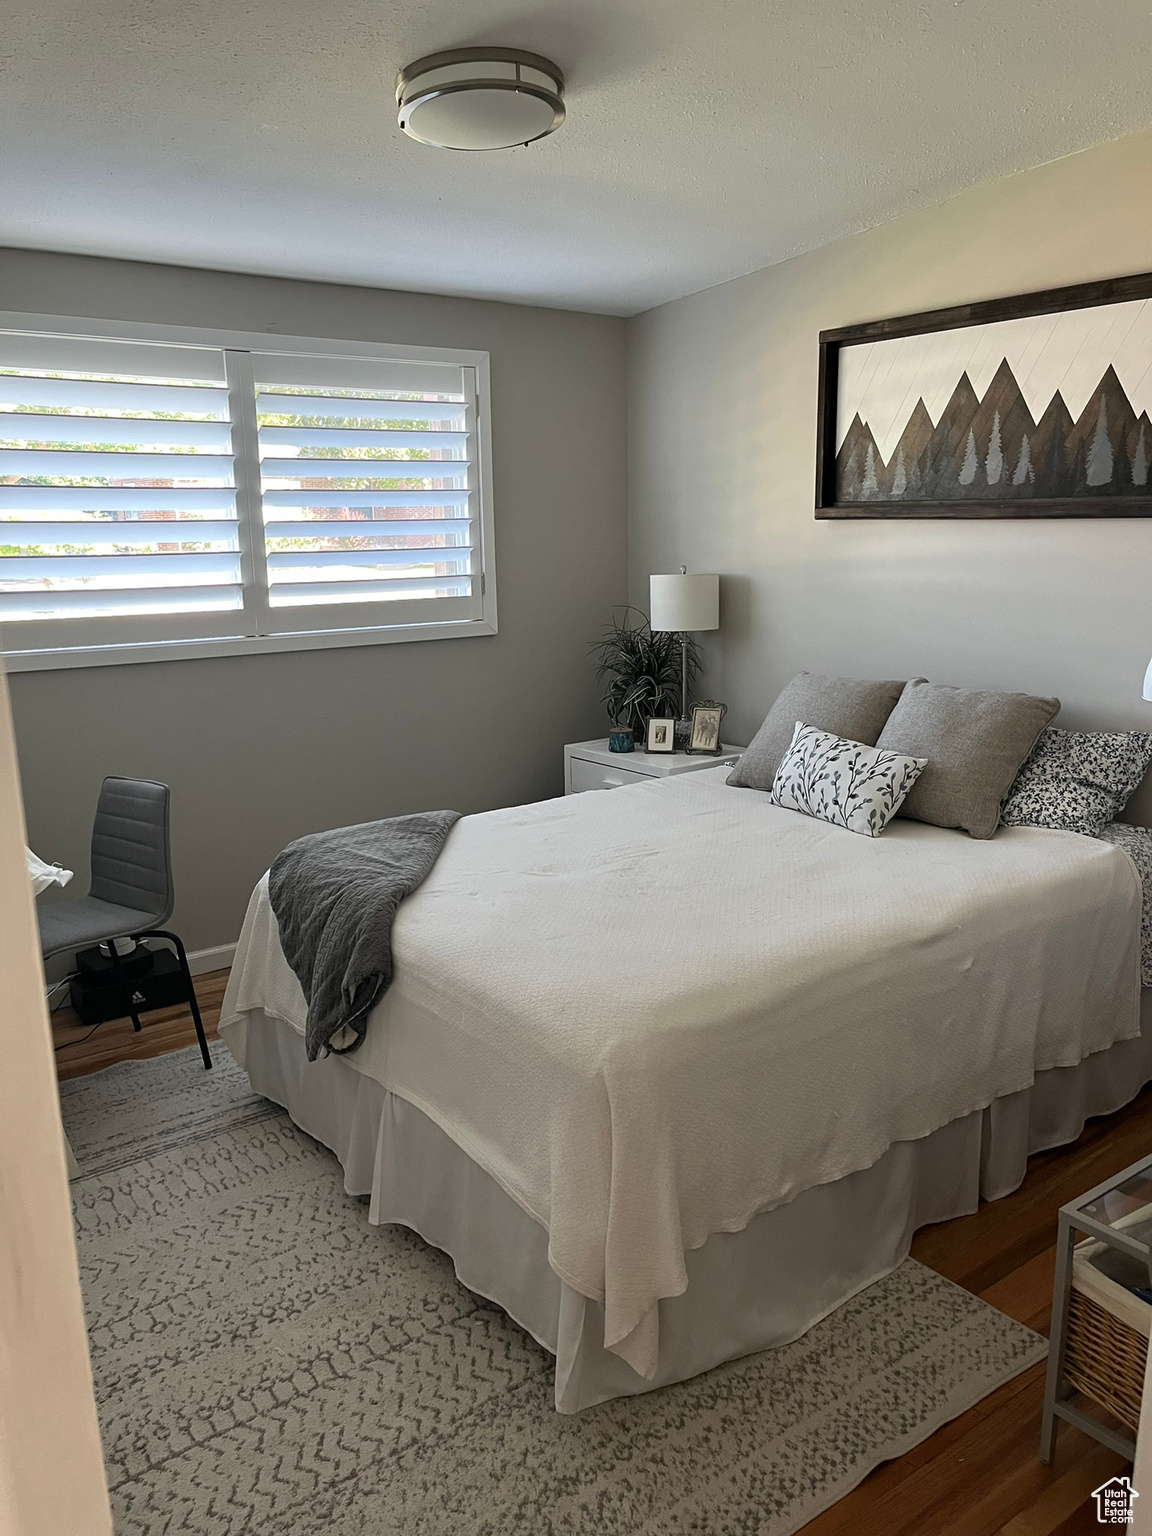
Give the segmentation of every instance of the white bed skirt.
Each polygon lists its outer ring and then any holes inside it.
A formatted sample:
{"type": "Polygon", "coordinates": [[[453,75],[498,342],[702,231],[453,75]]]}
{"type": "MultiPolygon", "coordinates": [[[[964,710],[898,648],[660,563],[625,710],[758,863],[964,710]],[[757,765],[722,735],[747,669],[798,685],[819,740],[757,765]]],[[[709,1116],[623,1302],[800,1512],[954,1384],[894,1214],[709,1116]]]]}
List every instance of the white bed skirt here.
{"type": "Polygon", "coordinates": [[[660,1301],[659,1362],[655,1378],[645,1379],[603,1345],[603,1309],[562,1283],[548,1265],[548,1233],[426,1115],[336,1055],[309,1065],[300,1032],[268,1014],[253,1012],[223,1032],[257,1091],[285,1107],[298,1125],[333,1151],[343,1166],[347,1192],[370,1197],[369,1221],[404,1224],[450,1255],[463,1285],[498,1304],[556,1357],[555,1402],[563,1413],[688,1378],[725,1360],[790,1342],[858,1291],[893,1270],[907,1255],[917,1227],[975,1211],[980,1198],[998,1199],[1020,1186],[1029,1154],[1075,1140],[1088,1118],[1116,1111],[1152,1079],[1152,989],[1142,995],[1142,1036],[1091,1056],[1079,1065],[1040,1073],[1031,1089],[1012,1094],[917,1141],[896,1142],[871,1168],[808,1190],[783,1207],[761,1214],[739,1233],[717,1233],[685,1259],[690,1284],[682,1295],[660,1301]]]}

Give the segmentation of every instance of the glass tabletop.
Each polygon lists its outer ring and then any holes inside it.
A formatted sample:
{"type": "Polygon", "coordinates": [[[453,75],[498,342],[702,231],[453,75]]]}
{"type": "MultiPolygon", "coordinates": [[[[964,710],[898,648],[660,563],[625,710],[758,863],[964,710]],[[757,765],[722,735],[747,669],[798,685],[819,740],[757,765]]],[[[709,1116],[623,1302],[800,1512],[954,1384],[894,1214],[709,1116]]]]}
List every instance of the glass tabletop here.
{"type": "Polygon", "coordinates": [[[1102,1227],[1120,1233],[1152,1255],[1152,1161],[1122,1173],[1110,1186],[1092,1191],[1092,1196],[1076,1204],[1076,1212],[1102,1227]]]}

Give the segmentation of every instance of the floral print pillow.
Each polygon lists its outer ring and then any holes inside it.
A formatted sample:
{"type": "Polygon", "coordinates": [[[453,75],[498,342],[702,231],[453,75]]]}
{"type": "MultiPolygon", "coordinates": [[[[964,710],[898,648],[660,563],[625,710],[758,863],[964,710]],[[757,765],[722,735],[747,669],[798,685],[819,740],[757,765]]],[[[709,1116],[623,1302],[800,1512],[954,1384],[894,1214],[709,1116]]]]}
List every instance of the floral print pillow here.
{"type": "Polygon", "coordinates": [[[1113,823],[1101,828],[1099,838],[1117,845],[1127,853],[1135,865],[1142,884],[1141,974],[1143,987],[1152,988],[1152,829],[1123,823],[1113,823]]]}
{"type": "Polygon", "coordinates": [[[776,804],[871,837],[877,837],[895,813],[929,761],[846,740],[797,721],[791,743],[776,774],[771,793],[776,804]]]}
{"type": "Polygon", "coordinates": [[[1048,727],[1041,734],[1002,804],[1000,819],[1003,825],[1029,825],[1095,836],[1119,815],[1152,763],[1152,734],[1141,732],[1078,732],[1048,727]]]}

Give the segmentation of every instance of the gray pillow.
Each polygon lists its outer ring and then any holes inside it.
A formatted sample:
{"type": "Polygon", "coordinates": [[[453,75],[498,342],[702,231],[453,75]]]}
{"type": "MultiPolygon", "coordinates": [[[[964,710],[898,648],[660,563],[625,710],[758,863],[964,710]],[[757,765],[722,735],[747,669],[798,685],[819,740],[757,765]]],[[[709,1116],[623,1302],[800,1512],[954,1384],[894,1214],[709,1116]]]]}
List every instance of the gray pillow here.
{"type": "Polygon", "coordinates": [[[781,762],[792,741],[798,722],[850,741],[873,746],[905,686],[902,681],[866,681],[801,672],[783,689],[753,740],[726,780],[729,785],[758,789],[770,793],[781,762]]]}
{"type": "Polygon", "coordinates": [[[1098,836],[1104,826],[1117,819],[1152,763],[1152,734],[1141,732],[1079,732],[1050,728],[1044,730],[1020,771],[1000,810],[1002,825],[1031,825],[1098,836]]]}
{"type": "Polygon", "coordinates": [[[961,828],[978,840],[992,837],[998,826],[1000,805],[1041,732],[1060,709],[1059,699],[952,687],[916,680],[909,682],[886,723],[876,745],[887,750],[930,760],[899,810],[900,815],[943,827],[961,828]]]}

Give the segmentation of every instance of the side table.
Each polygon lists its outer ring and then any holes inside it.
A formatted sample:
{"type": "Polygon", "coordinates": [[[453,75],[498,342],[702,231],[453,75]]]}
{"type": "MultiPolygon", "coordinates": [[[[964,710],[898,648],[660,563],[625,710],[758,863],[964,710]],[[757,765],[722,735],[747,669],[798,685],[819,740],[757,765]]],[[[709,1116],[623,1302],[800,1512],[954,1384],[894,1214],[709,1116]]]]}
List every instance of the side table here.
{"type": "Polygon", "coordinates": [[[1135,1456],[1135,1443],[1069,1401],[1076,1390],[1105,1407],[1136,1430],[1152,1305],[1134,1294],[1130,1286],[1147,1287],[1152,1297],[1152,1159],[1151,1155],[1060,1208],[1048,1363],[1039,1456],[1046,1464],[1052,1461],[1058,1419],[1072,1424],[1128,1459],[1135,1456]],[[1093,1270],[1080,1281],[1074,1272],[1092,1260],[1093,1270]],[[1078,1231],[1091,1240],[1091,1248],[1075,1245],[1078,1231]]]}

